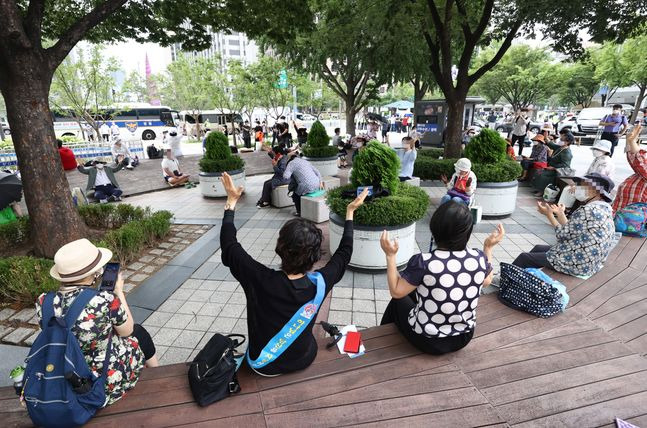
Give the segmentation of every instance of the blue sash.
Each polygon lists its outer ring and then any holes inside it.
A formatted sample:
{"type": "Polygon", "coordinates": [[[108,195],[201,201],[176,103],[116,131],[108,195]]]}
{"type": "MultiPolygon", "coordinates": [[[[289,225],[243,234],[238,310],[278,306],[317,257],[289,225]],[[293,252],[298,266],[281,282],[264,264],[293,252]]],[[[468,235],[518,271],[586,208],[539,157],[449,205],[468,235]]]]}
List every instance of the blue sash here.
{"type": "Polygon", "coordinates": [[[263,367],[275,360],[290,346],[305,329],[310,322],[314,319],[324,298],[326,286],[323,276],[319,272],[307,273],[308,278],[316,285],[317,289],[315,297],[312,301],[305,304],[296,312],[288,322],[268,343],[261,351],[257,359],[252,362],[248,349],[246,355],[247,362],[253,369],[258,369],[263,367]]]}

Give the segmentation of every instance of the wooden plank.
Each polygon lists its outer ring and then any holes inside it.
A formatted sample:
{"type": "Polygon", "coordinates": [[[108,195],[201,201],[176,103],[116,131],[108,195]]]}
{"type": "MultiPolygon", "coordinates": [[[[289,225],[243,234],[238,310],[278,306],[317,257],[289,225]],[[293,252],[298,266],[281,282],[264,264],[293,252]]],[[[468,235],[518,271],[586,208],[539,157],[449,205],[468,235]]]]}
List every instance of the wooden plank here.
{"type": "Polygon", "coordinates": [[[643,333],[642,335],[626,343],[629,348],[641,355],[647,356],[647,333],[643,333]]]}
{"type": "MultiPolygon", "coordinates": [[[[646,264],[647,256],[647,239],[642,238],[642,245],[631,262],[630,267],[643,271],[647,270],[647,262],[646,264]]],[[[635,239],[641,239],[639,238],[632,238],[635,239]]]]}
{"type": "Polygon", "coordinates": [[[605,284],[600,286],[584,297],[576,304],[579,311],[585,315],[587,315],[602,306],[621,291],[626,285],[639,276],[640,272],[634,269],[627,268],[611,279],[605,284]]]}
{"type": "Polygon", "coordinates": [[[26,410],[21,413],[10,413],[8,414],[4,413],[0,413],[0,417],[2,421],[2,426],[9,428],[33,428],[33,425],[28,415],[26,410]]]}
{"type": "Polygon", "coordinates": [[[330,375],[309,381],[289,385],[285,387],[274,388],[261,392],[261,399],[265,410],[290,404],[336,394],[344,391],[353,390],[372,384],[398,378],[406,375],[410,375],[430,368],[449,365],[447,359],[443,357],[438,357],[423,354],[383,363],[375,366],[361,367],[355,370],[335,375],[330,375]]]}
{"type": "Polygon", "coordinates": [[[216,420],[212,420],[195,423],[180,425],[168,425],[170,426],[204,428],[208,428],[212,427],[216,428],[221,427],[225,428],[242,427],[266,427],[265,420],[263,413],[257,413],[224,418],[216,420]]]}
{"type": "Polygon", "coordinates": [[[635,302],[643,299],[647,299],[647,283],[639,286],[629,291],[621,292],[610,299],[588,315],[588,318],[594,320],[612,312],[622,309],[635,302]]]}
{"type": "Polygon", "coordinates": [[[166,365],[156,368],[147,368],[143,369],[140,375],[140,380],[148,380],[161,378],[166,377],[170,377],[188,373],[188,369],[189,365],[186,363],[177,363],[179,364],[166,365]]]}
{"type": "Polygon", "coordinates": [[[514,328],[514,326],[536,318],[535,316],[518,310],[513,310],[512,312],[504,316],[485,322],[481,322],[477,315],[477,327],[475,331],[478,337],[507,328],[514,328]]]}
{"type": "Polygon", "coordinates": [[[470,355],[468,353],[460,358],[450,358],[456,364],[466,373],[474,372],[496,367],[504,366],[526,360],[531,359],[544,358],[551,355],[560,354],[567,351],[572,351],[606,343],[616,343],[615,339],[601,330],[596,328],[596,330],[588,331],[567,336],[563,336],[550,339],[543,341],[539,347],[535,342],[510,347],[495,349],[484,354],[470,355]]]}
{"type": "Polygon", "coordinates": [[[543,375],[482,389],[481,391],[489,401],[495,406],[513,402],[583,385],[601,381],[629,374],[647,370],[647,360],[640,356],[633,354],[622,357],[580,366],[543,375]]]}
{"type": "Polygon", "coordinates": [[[504,346],[501,348],[511,347],[524,344],[540,342],[546,340],[558,337],[561,337],[573,335],[584,332],[599,329],[594,323],[587,319],[582,319],[570,323],[566,325],[537,334],[514,342],[504,346]]]}
{"type": "Polygon", "coordinates": [[[629,322],[621,326],[616,329],[611,331],[611,333],[618,336],[618,338],[625,342],[631,341],[639,337],[645,333],[643,332],[647,332],[647,305],[643,305],[645,306],[645,315],[629,322]]]}
{"type": "MultiPolygon", "coordinates": [[[[328,320],[329,313],[332,295],[332,293],[328,293],[321,306],[317,314],[317,317],[315,321],[328,320]]],[[[324,340],[328,337],[326,332],[319,326],[319,328],[313,328],[313,334],[316,340],[324,340]]]]}
{"type": "Polygon", "coordinates": [[[495,409],[489,405],[480,405],[463,409],[461,408],[432,413],[428,413],[414,416],[386,420],[359,425],[362,427],[373,427],[378,428],[396,426],[400,428],[413,427],[411,428],[426,427],[496,427],[500,428],[510,426],[502,422],[502,421],[495,409]]]}
{"type": "Polygon", "coordinates": [[[623,326],[628,323],[639,318],[645,314],[647,314],[647,298],[633,303],[625,307],[598,318],[594,322],[595,324],[608,331],[616,329],[623,326]]]}
{"type": "Polygon", "coordinates": [[[174,421],[178,423],[189,424],[206,421],[211,421],[241,415],[259,413],[262,409],[258,394],[235,395],[206,407],[200,407],[194,403],[189,403],[158,408],[153,408],[103,416],[105,411],[100,411],[86,426],[125,428],[129,427],[160,427],[167,426],[174,421]]]}
{"type": "Polygon", "coordinates": [[[645,404],[647,401],[647,392],[641,392],[636,394],[630,395],[571,410],[537,419],[531,420],[514,426],[524,428],[539,427],[592,427],[607,424],[614,421],[616,417],[627,420],[638,415],[644,414],[645,404]]]}
{"type": "Polygon", "coordinates": [[[607,263],[615,261],[629,243],[631,241],[631,237],[623,236],[618,243],[610,253],[608,257],[607,258],[607,263]]]}
{"type": "Polygon", "coordinates": [[[609,266],[605,266],[602,270],[572,290],[567,290],[570,298],[569,305],[571,308],[575,306],[584,298],[606,284],[612,279],[625,270],[627,267],[619,264],[614,264],[609,266]]]}
{"type": "Polygon", "coordinates": [[[344,391],[314,399],[272,409],[264,411],[266,415],[271,414],[309,410],[327,407],[332,407],[405,397],[413,395],[425,394],[471,387],[471,383],[465,375],[459,372],[447,372],[449,373],[436,374],[403,379],[394,379],[382,382],[376,382],[363,387],[344,391]]]}
{"type": "Polygon", "coordinates": [[[18,398],[12,385],[8,387],[4,387],[0,388],[0,400],[7,399],[15,398],[17,399],[18,398]]]}
{"type": "Polygon", "coordinates": [[[441,365],[441,366],[409,375],[401,377],[404,378],[422,376],[430,374],[447,373],[445,372],[459,371],[460,369],[454,364],[449,364],[441,365]]]}
{"type": "Polygon", "coordinates": [[[647,391],[647,370],[643,372],[622,376],[556,392],[526,399],[507,404],[496,406],[497,411],[511,424],[515,424],[552,415],[558,413],[591,405],[632,394],[643,392],[647,391]]]}
{"type": "MultiPolygon", "coordinates": [[[[365,338],[362,332],[362,342],[364,343],[367,353],[373,352],[377,350],[398,345],[407,341],[398,331],[387,335],[370,338],[365,338]]],[[[329,349],[319,349],[316,357],[312,364],[315,365],[339,359],[345,359],[349,357],[344,354],[340,354],[336,346],[329,349]]]]}
{"type": "Polygon", "coordinates": [[[335,427],[343,425],[353,425],[371,422],[376,422],[386,419],[392,419],[453,409],[460,407],[466,407],[487,404],[483,396],[473,387],[377,401],[371,401],[363,403],[316,409],[298,412],[291,412],[266,415],[266,420],[268,427],[279,427],[283,428],[308,426],[309,427],[335,427]]]}
{"type": "Polygon", "coordinates": [[[286,374],[277,377],[269,378],[261,378],[257,379],[257,383],[260,390],[265,390],[299,382],[308,381],[324,376],[328,376],[333,374],[351,371],[361,367],[366,367],[420,354],[422,353],[405,341],[397,345],[369,352],[362,356],[354,359],[344,356],[344,359],[339,359],[320,363],[309,367],[305,370],[298,372],[286,374]]]}
{"type": "MultiPolygon", "coordinates": [[[[486,388],[536,376],[552,373],[596,362],[628,355],[632,353],[627,347],[617,341],[555,354],[538,358],[528,354],[528,358],[517,362],[472,372],[466,372],[466,374],[478,388],[486,388]]],[[[456,364],[462,368],[461,363],[456,364]]]]}
{"type": "Polygon", "coordinates": [[[624,266],[629,266],[633,261],[635,257],[639,252],[644,242],[644,238],[636,238],[628,237],[627,245],[624,246],[613,263],[624,266]]]}

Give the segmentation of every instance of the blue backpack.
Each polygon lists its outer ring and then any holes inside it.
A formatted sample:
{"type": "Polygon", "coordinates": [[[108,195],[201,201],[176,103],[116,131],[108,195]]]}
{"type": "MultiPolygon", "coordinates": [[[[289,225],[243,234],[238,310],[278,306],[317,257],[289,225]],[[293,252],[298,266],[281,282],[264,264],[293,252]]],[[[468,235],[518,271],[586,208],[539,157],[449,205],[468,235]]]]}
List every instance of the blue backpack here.
{"type": "Polygon", "coordinates": [[[614,220],[616,231],[621,233],[626,236],[647,237],[647,203],[634,203],[628,205],[617,211],[614,220]]]}
{"type": "Polygon", "coordinates": [[[75,299],[63,317],[55,317],[53,304],[55,293],[51,292],[45,296],[42,306],[41,331],[32,346],[26,361],[25,379],[23,394],[30,418],[36,426],[47,427],[60,427],[79,426],[85,424],[106,402],[105,385],[106,376],[111,350],[111,334],[108,340],[108,346],[104,362],[102,375],[98,377],[92,373],[86,361],[79,344],[71,329],[88,302],[97,295],[97,291],[85,288],[75,299]]]}

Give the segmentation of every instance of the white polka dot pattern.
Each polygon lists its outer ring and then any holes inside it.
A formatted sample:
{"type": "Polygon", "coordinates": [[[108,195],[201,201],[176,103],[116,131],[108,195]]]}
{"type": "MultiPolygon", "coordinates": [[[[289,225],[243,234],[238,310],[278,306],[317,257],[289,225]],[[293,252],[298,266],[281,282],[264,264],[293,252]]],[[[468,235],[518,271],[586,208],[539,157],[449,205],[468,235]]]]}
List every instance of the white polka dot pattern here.
{"type": "Polygon", "coordinates": [[[464,251],[450,251],[436,250],[428,254],[420,255],[416,261],[408,265],[407,270],[403,273],[403,277],[416,279],[412,284],[417,285],[418,304],[412,309],[408,322],[416,333],[437,337],[455,336],[473,330],[475,326],[475,312],[481,287],[490,267],[484,255],[480,250],[468,249],[464,251]]]}

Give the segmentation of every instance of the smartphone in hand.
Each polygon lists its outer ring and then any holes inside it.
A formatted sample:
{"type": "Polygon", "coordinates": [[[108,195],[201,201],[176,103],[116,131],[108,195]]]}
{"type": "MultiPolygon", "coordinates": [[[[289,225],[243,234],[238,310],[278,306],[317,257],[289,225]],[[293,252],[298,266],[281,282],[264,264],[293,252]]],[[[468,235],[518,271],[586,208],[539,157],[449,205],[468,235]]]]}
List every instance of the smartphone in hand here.
{"type": "Polygon", "coordinates": [[[120,268],[120,263],[107,263],[104,270],[101,283],[99,287],[99,291],[114,291],[120,268]]]}

